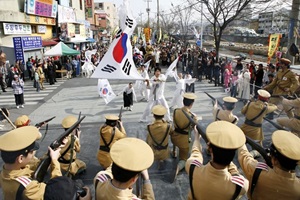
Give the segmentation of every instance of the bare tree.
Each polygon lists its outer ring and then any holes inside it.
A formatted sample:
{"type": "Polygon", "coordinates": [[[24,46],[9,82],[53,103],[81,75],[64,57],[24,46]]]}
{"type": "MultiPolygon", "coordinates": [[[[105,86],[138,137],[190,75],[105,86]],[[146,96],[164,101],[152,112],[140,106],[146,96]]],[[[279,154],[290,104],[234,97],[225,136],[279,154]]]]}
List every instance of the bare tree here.
{"type": "Polygon", "coordinates": [[[160,11],[160,15],[161,23],[162,33],[167,33],[169,36],[171,32],[175,31],[175,13],[171,12],[172,13],[166,13],[166,15],[164,11],[160,11]]]}
{"type": "Polygon", "coordinates": [[[212,26],[213,28],[213,32],[214,42],[216,50],[217,56],[217,62],[219,57],[219,51],[221,39],[223,32],[228,25],[239,16],[242,11],[250,4],[264,4],[273,0],[188,0],[190,4],[196,11],[201,13],[212,26]],[[205,8],[206,9],[201,9],[201,2],[205,8]]]}

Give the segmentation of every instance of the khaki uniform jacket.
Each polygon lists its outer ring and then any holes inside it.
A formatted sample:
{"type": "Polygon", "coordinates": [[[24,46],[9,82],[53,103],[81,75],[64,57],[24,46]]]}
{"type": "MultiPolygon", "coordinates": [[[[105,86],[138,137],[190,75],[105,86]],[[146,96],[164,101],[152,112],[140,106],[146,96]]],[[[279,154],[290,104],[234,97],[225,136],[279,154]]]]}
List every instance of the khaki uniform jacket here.
{"type": "MultiPolygon", "coordinates": [[[[242,187],[238,198],[239,198],[247,192],[249,185],[249,181],[239,174],[236,167],[233,163],[225,169],[215,169],[210,163],[210,162],[203,166],[203,157],[201,153],[201,147],[200,142],[194,143],[190,157],[187,161],[185,167],[187,173],[189,174],[190,167],[192,164],[196,166],[193,173],[193,179],[192,184],[195,197],[195,200],[230,200],[232,199],[236,189],[236,184],[242,187]]],[[[192,200],[192,194],[189,190],[188,199],[192,200]]]]}
{"type": "MultiPolygon", "coordinates": [[[[257,116],[263,110],[265,105],[267,105],[267,108],[256,120],[252,121],[256,124],[262,124],[263,120],[263,116],[264,118],[267,114],[272,112],[276,110],[277,108],[277,106],[273,104],[268,103],[258,100],[254,102],[250,102],[243,107],[241,111],[241,113],[245,115],[245,121],[246,119],[250,120],[257,116]],[[247,105],[250,104],[249,106],[247,105]]],[[[241,127],[241,128],[245,135],[249,137],[254,140],[258,140],[261,141],[265,138],[264,137],[262,130],[262,127],[258,127],[247,125],[249,124],[244,123],[241,127]]]]}
{"type": "MultiPolygon", "coordinates": [[[[112,164],[112,160],[111,160],[109,152],[103,151],[99,149],[97,154],[97,158],[99,163],[102,167],[106,169],[108,167],[112,164]]],[[[107,125],[105,125],[100,128],[100,133],[105,140],[107,144],[110,142],[112,136],[113,128],[113,127],[107,125]]],[[[124,128],[123,127],[120,131],[117,127],[114,127],[115,129],[115,134],[113,139],[110,145],[109,144],[109,148],[118,140],[123,138],[126,137],[126,133],[124,128]]],[[[105,146],[105,145],[100,135],[100,146],[105,146]]]]}
{"type": "Polygon", "coordinates": [[[300,118],[299,120],[300,114],[300,99],[298,98],[294,100],[283,99],[282,102],[282,104],[289,107],[289,109],[294,108],[294,118],[290,118],[284,117],[286,118],[281,118],[277,119],[277,121],[280,125],[285,127],[292,131],[294,133],[300,136],[300,118]]]}
{"type": "Polygon", "coordinates": [[[299,85],[299,83],[297,79],[295,74],[292,71],[288,70],[284,70],[286,71],[279,70],[276,76],[272,82],[264,88],[269,91],[273,91],[272,95],[285,95],[292,94],[298,89],[299,85]],[[285,88],[289,88],[290,91],[287,92],[283,90],[285,89],[285,88]]]}
{"type": "Polygon", "coordinates": [[[236,124],[238,123],[238,117],[234,115],[233,115],[232,111],[227,110],[223,110],[217,107],[217,105],[214,105],[213,110],[213,116],[216,122],[217,121],[221,120],[223,121],[227,121],[231,123],[236,124]]]}
{"type": "MultiPolygon", "coordinates": [[[[113,177],[111,170],[111,166],[104,171],[100,171],[95,177],[94,180],[94,184],[96,188],[95,191],[96,195],[95,200],[140,200],[132,193],[132,189],[119,189],[112,185],[111,180],[113,177]],[[100,181],[97,183],[97,187],[96,185],[96,181],[100,181]]],[[[151,183],[145,183],[147,184],[143,184],[143,194],[142,199],[147,200],[154,200],[155,198],[153,190],[152,185],[151,183]]]]}
{"type": "MultiPolygon", "coordinates": [[[[86,168],[86,164],[82,161],[78,159],[77,158],[77,153],[79,153],[81,148],[80,141],[78,140],[80,139],[75,136],[75,139],[73,151],[73,155],[72,160],[74,160],[71,164],[70,169],[70,173],[74,175],[76,174],[79,169],[86,168]]],[[[68,143],[61,149],[60,154],[62,154],[66,151],[68,152],[62,157],[64,161],[68,161],[68,163],[64,163],[60,162],[62,170],[67,171],[69,167],[69,162],[71,159],[71,149],[68,149],[71,144],[71,135],[69,135],[68,138],[68,143]]]]}
{"type": "Polygon", "coordinates": [[[248,192],[248,198],[254,200],[295,200],[300,199],[300,179],[296,177],[296,173],[290,173],[282,170],[275,166],[273,169],[268,167],[265,163],[260,163],[252,157],[252,156],[248,151],[245,145],[238,150],[238,159],[242,169],[244,173],[248,180],[252,180],[253,175],[256,168],[260,168],[264,170],[262,170],[258,179],[256,186],[251,198],[250,196],[250,189],[248,192]]]}
{"type": "MultiPolygon", "coordinates": [[[[35,180],[31,180],[31,176],[33,172],[33,171],[29,169],[29,166],[27,166],[23,169],[17,170],[7,170],[3,167],[1,174],[0,180],[0,184],[2,188],[4,200],[15,200],[16,198],[17,191],[21,183],[25,188],[23,192],[23,200],[28,200],[26,199],[35,200],[41,200],[44,198],[44,194],[46,185],[45,183],[40,183],[35,180]]],[[[58,162],[59,161],[52,161],[51,166],[52,171],[51,172],[51,178],[54,178],[62,175],[60,170],[60,166],[58,162]]]]}
{"type": "Polygon", "coordinates": [[[172,129],[172,125],[167,122],[166,122],[163,120],[155,120],[154,124],[148,125],[148,133],[146,141],[152,149],[154,154],[154,159],[157,160],[164,160],[168,158],[169,158],[169,150],[168,146],[169,136],[173,131],[172,129]],[[156,148],[157,144],[159,144],[162,143],[161,145],[162,147],[166,147],[166,149],[163,149],[159,150],[156,148]],[[168,130],[168,126],[169,124],[169,128],[168,130]],[[149,132],[150,129],[150,134],[149,132]],[[152,140],[154,139],[155,141],[152,140]],[[151,137],[150,135],[151,133],[151,137]]]}
{"type": "Polygon", "coordinates": [[[182,129],[183,131],[188,132],[193,128],[192,125],[188,119],[183,112],[184,111],[188,113],[192,116],[193,115],[194,117],[195,122],[197,122],[197,117],[194,115],[190,111],[187,107],[183,107],[179,109],[175,109],[173,115],[174,131],[172,135],[171,134],[171,139],[172,143],[180,148],[189,148],[189,135],[187,134],[183,134],[176,132],[176,128],[182,129]]]}

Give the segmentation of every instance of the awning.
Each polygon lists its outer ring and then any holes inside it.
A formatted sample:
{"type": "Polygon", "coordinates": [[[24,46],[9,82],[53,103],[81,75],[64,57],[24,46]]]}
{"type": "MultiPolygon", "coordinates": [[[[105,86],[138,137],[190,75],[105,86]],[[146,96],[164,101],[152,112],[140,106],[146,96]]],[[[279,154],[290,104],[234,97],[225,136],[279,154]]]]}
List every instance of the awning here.
{"type": "Polygon", "coordinates": [[[57,44],[59,42],[54,41],[56,40],[51,39],[49,40],[42,40],[42,45],[43,47],[48,46],[53,46],[57,44]]]}
{"type": "Polygon", "coordinates": [[[92,38],[88,37],[90,38],[85,39],[88,41],[86,42],[95,43],[96,41],[96,40],[92,38]]]}

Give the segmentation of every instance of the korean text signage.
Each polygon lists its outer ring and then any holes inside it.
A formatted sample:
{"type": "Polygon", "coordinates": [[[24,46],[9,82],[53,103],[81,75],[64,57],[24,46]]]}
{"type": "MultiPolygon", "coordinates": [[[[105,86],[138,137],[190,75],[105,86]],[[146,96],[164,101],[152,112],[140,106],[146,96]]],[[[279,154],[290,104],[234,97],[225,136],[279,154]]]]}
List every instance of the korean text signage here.
{"type": "Polygon", "coordinates": [[[280,43],[281,35],[282,34],[271,34],[269,37],[269,41],[268,56],[268,61],[270,61],[272,57],[275,53],[277,50],[280,43]]]}
{"type": "Polygon", "coordinates": [[[15,53],[15,59],[18,60],[22,60],[24,63],[24,54],[22,45],[22,41],[21,37],[14,37],[13,40],[14,49],[15,53]]]}
{"type": "Polygon", "coordinates": [[[61,23],[76,23],[77,19],[76,21],[76,15],[74,10],[72,9],[74,8],[66,7],[58,5],[58,21],[59,25],[61,23]]]}
{"type": "Polygon", "coordinates": [[[57,6],[57,1],[51,0],[27,0],[26,4],[25,2],[26,8],[26,13],[29,14],[41,16],[48,17],[56,18],[57,9],[58,5],[57,6]]]}
{"type": "Polygon", "coordinates": [[[13,41],[15,53],[15,56],[16,60],[22,60],[24,63],[24,50],[28,50],[42,48],[42,38],[39,36],[29,36],[27,37],[13,37],[13,41]]]}
{"type": "Polygon", "coordinates": [[[23,34],[32,34],[32,32],[31,25],[25,24],[19,24],[7,23],[3,23],[3,28],[5,36],[6,35],[23,34]]]}

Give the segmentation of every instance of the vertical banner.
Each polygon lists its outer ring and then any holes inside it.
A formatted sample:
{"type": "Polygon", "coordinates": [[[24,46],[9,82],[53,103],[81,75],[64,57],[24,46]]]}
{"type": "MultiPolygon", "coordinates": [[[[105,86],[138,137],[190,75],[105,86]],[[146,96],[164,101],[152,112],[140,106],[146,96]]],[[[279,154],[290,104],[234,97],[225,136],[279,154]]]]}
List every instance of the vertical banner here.
{"type": "Polygon", "coordinates": [[[146,42],[149,42],[151,38],[151,29],[147,27],[148,28],[144,28],[144,30],[145,38],[146,42]]]}
{"type": "Polygon", "coordinates": [[[280,43],[281,35],[282,34],[271,34],[269,37],[269,41],[268,56],[268,62],[270,62],[272,57],[275,53],[277,50],[280,43]]]}

